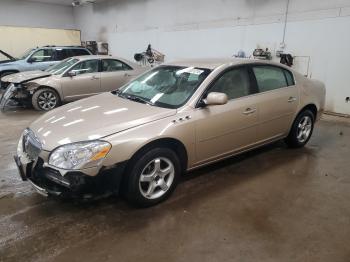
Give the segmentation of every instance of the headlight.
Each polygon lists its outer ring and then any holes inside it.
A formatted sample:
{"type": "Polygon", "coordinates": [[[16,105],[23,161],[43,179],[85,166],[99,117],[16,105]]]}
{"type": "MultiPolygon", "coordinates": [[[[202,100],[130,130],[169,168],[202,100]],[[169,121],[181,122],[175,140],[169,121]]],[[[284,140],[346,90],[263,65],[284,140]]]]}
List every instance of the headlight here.
{"type": "Polygon", "coordinates": [[[87,141],[85,142],[81,142],[64,145],[59,147],[53,151],[50,155],[49,160],[49,164],[58,168],[65,169],[75,170],[85,168],[97,166],[101,164],[103,160],[111,149],[111,144],[107,142],[103,141],[87,141]]]}

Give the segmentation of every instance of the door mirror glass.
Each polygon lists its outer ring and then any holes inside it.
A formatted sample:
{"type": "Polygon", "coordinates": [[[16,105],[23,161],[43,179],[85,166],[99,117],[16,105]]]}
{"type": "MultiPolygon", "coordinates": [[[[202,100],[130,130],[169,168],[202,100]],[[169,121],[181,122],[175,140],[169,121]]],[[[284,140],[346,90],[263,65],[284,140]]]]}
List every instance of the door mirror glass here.
{"type": "Polygon", "coordinates": [[[215,92],[210,92],[207,96],[207,97],[204,101],[205,105],[209,105],[207,106],[214,105],[223,105],[227,103],[228,102],[228,98],[226,94],[225,93],[215,92]]]}
{"type": "Polygon", "coordinates": [[[77,72],[74,70],[68,72],[68,76],[73,77],[77,75],[77,72]]]}

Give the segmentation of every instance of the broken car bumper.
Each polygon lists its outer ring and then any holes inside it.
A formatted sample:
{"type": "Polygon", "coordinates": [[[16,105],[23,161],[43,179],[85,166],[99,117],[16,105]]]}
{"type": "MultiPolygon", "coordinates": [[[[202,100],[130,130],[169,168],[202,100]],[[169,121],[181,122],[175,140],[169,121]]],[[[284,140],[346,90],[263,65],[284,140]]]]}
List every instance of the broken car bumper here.
{"type": "Polygon", "coordinates": [[[107,169],[103,169],[95,176],[90,176],[78,171],[67,172],[63,177],[58,170],[52,168],[43,166],[43,161],[40,157],[37,161],[24,164],[22,164],[18,155],[14,157],[20,175],[23,181],[28,180],[39,194],[46,196],[55,196],[74,197],[78,198],[88,196],[86,195],[93,196],[109,193],[118,193],[123,172],[126,165],[122,163],[112,168],[107,169]]]}

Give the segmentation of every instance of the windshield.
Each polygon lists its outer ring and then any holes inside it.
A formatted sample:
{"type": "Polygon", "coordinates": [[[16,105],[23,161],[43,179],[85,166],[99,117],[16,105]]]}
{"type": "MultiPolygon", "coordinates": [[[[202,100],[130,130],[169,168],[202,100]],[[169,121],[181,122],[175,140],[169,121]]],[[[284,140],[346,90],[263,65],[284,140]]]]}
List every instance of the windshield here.
{"type": "Polygon", "coordinates": [[[167,108],[177,108],[185,104],[208,75],[210,74],[211,70],[191,67],[167,66],[160,66],[150,71],[131,82],[118,90],[117,94],[122,97],[136,101],[167,108]]]}
{"type": "Polygon", "coordinates": [[[59,75],[65,72],[65,71],[80,60],[73,58],[68,58],[57,64],[45,70],[45,71],[50,73],[54,75],[59,75]]]}
{"type": "Polygon", "coordinates": [[[34,49],[32,48],[27,50],[23,53],[24,54],[17,59],[21,60],[27,58],[31,53],[34,49]]]}

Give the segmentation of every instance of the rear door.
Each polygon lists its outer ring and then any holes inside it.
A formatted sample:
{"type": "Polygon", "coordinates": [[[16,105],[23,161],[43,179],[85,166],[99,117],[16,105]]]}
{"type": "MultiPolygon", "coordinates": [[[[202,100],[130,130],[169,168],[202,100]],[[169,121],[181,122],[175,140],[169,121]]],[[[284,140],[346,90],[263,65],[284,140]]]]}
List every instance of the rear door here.
{"type": "Polygon", "coordinates": [[[101,83],[101,91],[104,92],[115,90],[119,88],[131,80],[135,73],[133,69],[128,65],[121,61],[116,59],[102,59],[101,83]]]}
{"type": "Polygon", "coordinates": [[[294,82],[293,74],[288,70],[277,66],[267,65],[254,65],[251,67],[254,74],[259,91],[258,97],[259,119],[259,124],[257,133],[259,142],[263,142],[284,136],[288,133],[297,109],[299,100],[299,94],[294,82]]]}
{"type": "Polygon", "coordinates": [[[76,65],[68,72],[62,77],[61,84],[63,92],[64,98],[67,101],[71,101],[97,94],[101,92],[100,83],[100,59],[91,59],[82,61],[76,65]],[[69,76],[68,73],[73,72],[76,76],[69,76]]]}
{"type": "Polygon", "coordinates": [[[195,111],[196,123],[196,148],[197,164],[219,158],[224,156],[251,146],[256,142],[257,125],[258,121],[258,110],[256,102],[255,89],[252,83],[247,67],[234,67],[224,72],[211,86],[206,93],[215,92],[219,92],[226,93],[229,99],[228,103],[224,105],[210,106],[199,108],[195,111]]]}

